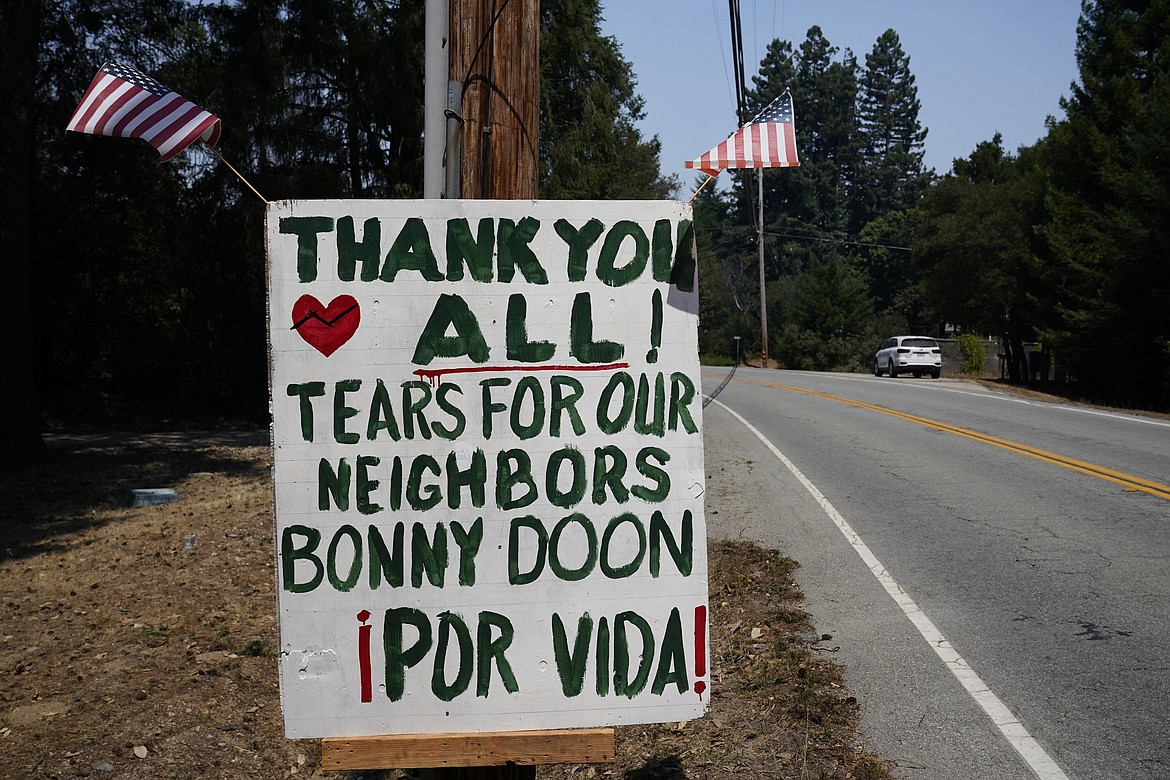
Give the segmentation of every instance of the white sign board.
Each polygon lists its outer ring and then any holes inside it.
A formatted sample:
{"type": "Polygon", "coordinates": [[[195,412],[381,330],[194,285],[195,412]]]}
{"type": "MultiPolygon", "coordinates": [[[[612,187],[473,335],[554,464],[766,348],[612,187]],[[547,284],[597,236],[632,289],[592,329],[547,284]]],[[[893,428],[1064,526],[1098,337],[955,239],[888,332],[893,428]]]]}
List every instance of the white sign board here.
{"type": "Polygon", "coordinates": [[[275,201],[268,210],[269,310],[282,698],[288,738],[540,729],[686,720],[701,715],[708,699],[704,485],[694,252],[690,207],[677,202],[390,201],[275,201]]]}

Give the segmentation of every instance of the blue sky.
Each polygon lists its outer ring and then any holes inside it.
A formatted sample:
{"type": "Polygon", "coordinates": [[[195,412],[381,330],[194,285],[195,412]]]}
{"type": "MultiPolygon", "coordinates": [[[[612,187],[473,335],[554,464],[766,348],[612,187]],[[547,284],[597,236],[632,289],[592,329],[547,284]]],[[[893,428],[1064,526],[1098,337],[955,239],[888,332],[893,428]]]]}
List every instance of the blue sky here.
{"type": "MultiPolygon", "coordinates": [[[[740,0],[745,70],[749,88],[769,42],[778,37],[799,46],[811,25],[819,25],[831,45],[852,50],[861,64],[880,34],[892,27],[898,34],[916,80],[921,107],[919,120],[929,131],[925,146],[925,164],[940,173],[949,172],[953,158],[967,157],[978,143],[1000,132],[1009,151],[1031,144],[1044,135],[1047,116],[1062,116],[1058,102],[1077,78],[1075,46],[1080,0],[744,0],[740,0]]],[[[687,196],[697,175],[683,164],[716,144],[737,128],[727,3],[722,0],[603,0],[603,34],[616,38],[638,81],[637,91],[646,99],[646,118],[639,127],[646,136],[660,136],[663,173],[677,173],[687,196]]],[[[794,106],[799,141],[800,104],[794,106]]]]}

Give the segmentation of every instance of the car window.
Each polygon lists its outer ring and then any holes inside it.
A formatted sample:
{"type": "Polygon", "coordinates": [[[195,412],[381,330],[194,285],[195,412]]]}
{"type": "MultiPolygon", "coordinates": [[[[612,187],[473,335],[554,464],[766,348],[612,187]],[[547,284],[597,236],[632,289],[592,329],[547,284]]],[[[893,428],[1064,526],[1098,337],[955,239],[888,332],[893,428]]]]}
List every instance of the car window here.
{"type": "Polygon", "coordinates": [[[934,339],[928,338],[908,338],[903,341],[903,346],[916,347],[937,348],[937,344],[934,339]]]}

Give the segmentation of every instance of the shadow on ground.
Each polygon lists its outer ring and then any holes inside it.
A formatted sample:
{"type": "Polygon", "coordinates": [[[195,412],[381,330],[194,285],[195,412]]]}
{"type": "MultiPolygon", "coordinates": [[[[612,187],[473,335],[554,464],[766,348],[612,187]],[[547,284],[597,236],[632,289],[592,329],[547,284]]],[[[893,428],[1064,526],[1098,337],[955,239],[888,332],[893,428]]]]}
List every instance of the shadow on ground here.
{"type": "Polygon", "coordinates": [[[269,445],[267,431],[231,432],[135,433],[57,433],[45,435],[46,450],[44,460],[21,470],[0,474],[0,558],[19,558],[53,549],[61,537],[104,522],[99,510],[130,506],[132,489],[174,487],[189,475],[204,472],[250,477],[267,471],[268,458],[258,459],[246,450],[269,445]]]}

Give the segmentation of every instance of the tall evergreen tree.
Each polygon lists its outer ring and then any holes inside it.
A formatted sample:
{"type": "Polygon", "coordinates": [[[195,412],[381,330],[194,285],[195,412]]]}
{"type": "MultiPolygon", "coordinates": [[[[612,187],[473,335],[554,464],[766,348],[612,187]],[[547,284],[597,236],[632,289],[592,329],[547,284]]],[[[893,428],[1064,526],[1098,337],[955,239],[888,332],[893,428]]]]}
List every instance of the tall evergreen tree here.
{"type": "Polygon", "coordinates": [[[889,28],[878,38],[872,50],[865,58],[865,67],[861,75],[858,109],[860,137],[861,169],[853,211],[853,232],[857,232],[866,223],[885,213],[913,207],[924,192],[929,180],[923,168],[924,143],[927,132],[920,124],[918,117],[920,106],[914,77],[910,69],[910,57],[904,53],[897,33],[889,28]]]}
{"type": "Polygon", "coordinates": [[[1080,79],[1063,105],[1068,119],[1050,129],[1048,151],[1052,173],[1052,224],[1048,234],[1055,258],[1046,278],[1053,289],[1057,319],[1048,335],[1058,349],[1057,357],[1090,393],[1148,406],[1170,406],[1170,276],[1170,225],[1166,218],[1170,206],[1170,76],[1170,3],[1165,0],[1090,0],[1083,5],[1076,50],[1080,79]]]}
{"type": "Polygon", "coordinates": [[[755,114],[787,89],[793,93],[797,145],[801,163],[799,168],[765,172],[766,220],[779,220],[783,232],[810,235],[845,231],[846,225],[848,194],[857,164],[857,135],[855,106],[857,95],[857,65],[850,51],[842,53],[827,40],[818,26],[812,26],[796,53],[786,41],[772,41],[760,66],[760,75],[753,79],[754,88],[749,92],[749,106],[755,114]]]}
{"type": "Polygon", "coordinates": [[[541,7],[541,31],[540,192],[542,198],[607,199],[668,197],[679,185],[675,177],[662,178],[659,167],[660,142],[657,137],[646,140],[636,126],[644,116],[644,101],[636,92],[636,80],[615,39],[600,34],[601,13],[599,0],[543,0],[541,7]]]}

